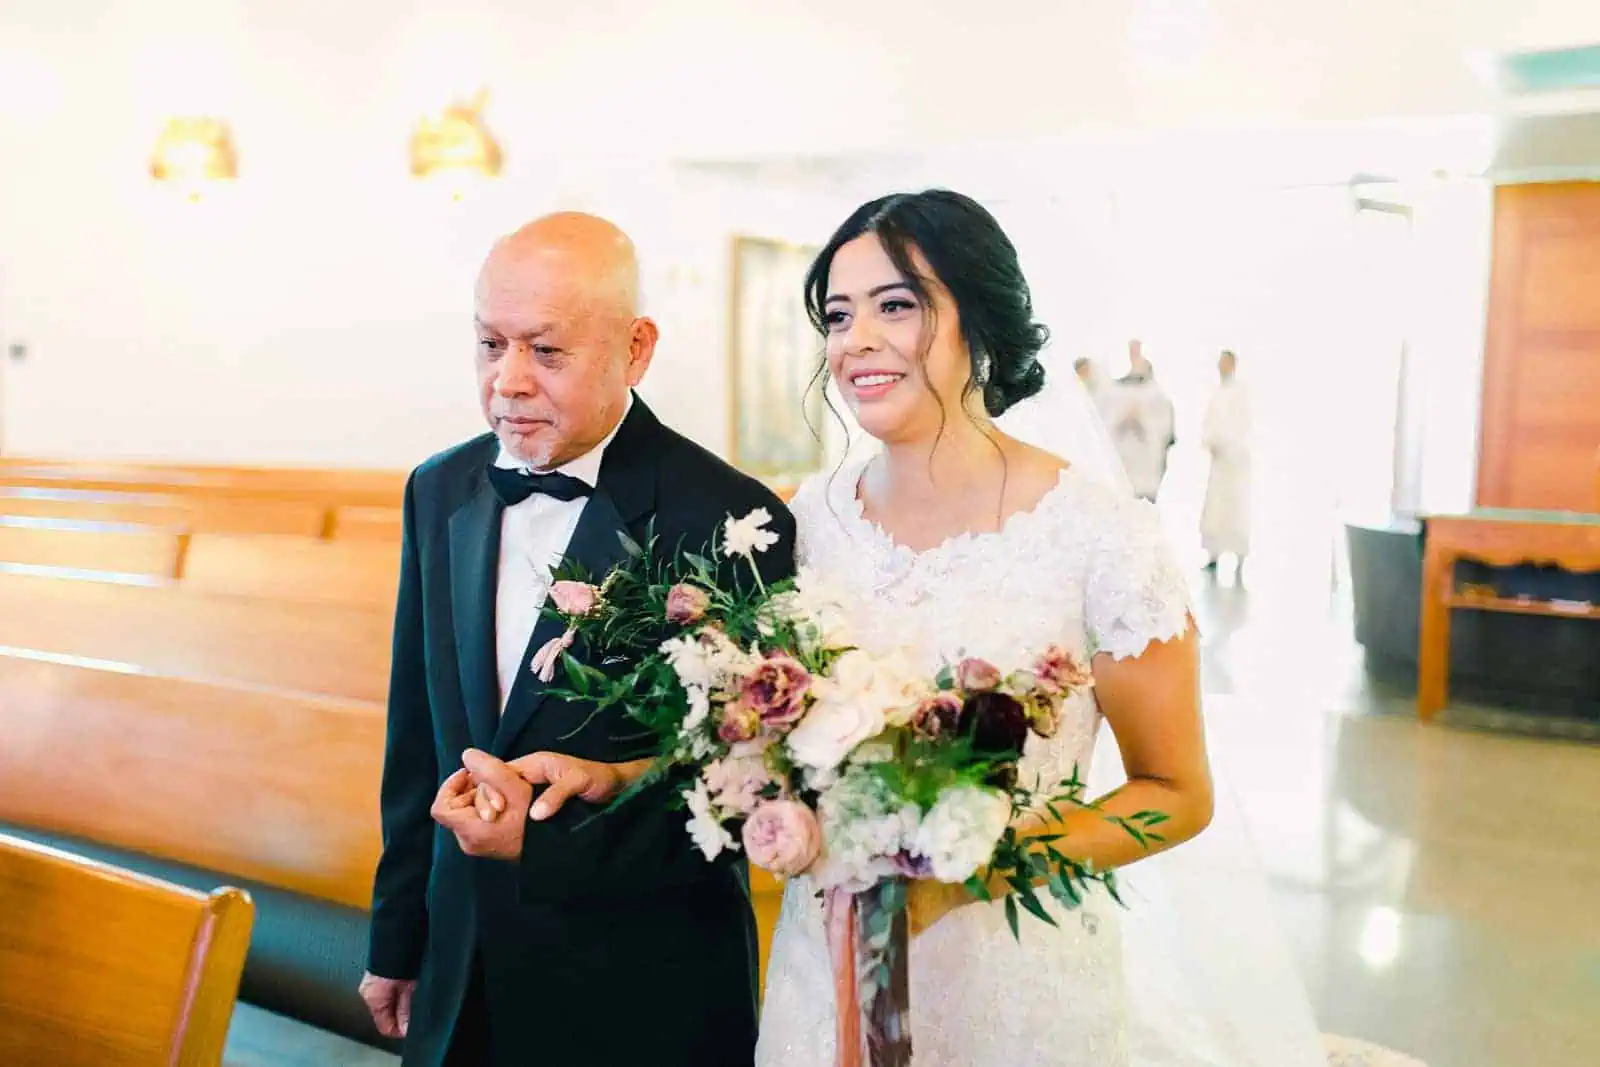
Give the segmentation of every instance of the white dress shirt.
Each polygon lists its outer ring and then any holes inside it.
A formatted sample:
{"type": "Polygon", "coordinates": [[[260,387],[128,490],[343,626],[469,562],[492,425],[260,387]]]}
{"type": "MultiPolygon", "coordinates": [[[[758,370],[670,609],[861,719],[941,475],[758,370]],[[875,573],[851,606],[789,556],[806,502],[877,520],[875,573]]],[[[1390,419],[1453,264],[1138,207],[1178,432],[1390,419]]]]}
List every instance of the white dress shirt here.
{"type": "MultiPolygon", "coordinates": [[[[503,510],[495,618],[495,625],[500,701],[503,712],[519,670],[525,661],[529,643],[547,599],[553,565],[565,554],[588,498],[563,501],[537,493],[503,510]]],[[[577,478],[592,488],[596,486],[605,450],[617,434],[633,403],[631,393],[621,419],[601,443],[583,456],[551,471],[577,478]]],[[[510,455],[502,446],[494,465],[504,468],[528,470],[527,466],[510,455]]]]}

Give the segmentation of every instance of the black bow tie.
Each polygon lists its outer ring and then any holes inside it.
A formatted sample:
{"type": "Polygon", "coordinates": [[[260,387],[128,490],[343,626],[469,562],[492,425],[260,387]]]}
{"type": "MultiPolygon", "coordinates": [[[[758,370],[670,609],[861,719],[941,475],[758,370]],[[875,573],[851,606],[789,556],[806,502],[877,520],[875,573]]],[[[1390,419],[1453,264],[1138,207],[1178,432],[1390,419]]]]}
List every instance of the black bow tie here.
{"type": "Polygon", "coordinates": [[[561,501],[570,501],[589,496],[593,489],[580,479],[561,473],[537,473],[501,467],[491,464],[487,471],[489,480],[496,493],[507,507],[515,506],[536,493],[561,501]]]}

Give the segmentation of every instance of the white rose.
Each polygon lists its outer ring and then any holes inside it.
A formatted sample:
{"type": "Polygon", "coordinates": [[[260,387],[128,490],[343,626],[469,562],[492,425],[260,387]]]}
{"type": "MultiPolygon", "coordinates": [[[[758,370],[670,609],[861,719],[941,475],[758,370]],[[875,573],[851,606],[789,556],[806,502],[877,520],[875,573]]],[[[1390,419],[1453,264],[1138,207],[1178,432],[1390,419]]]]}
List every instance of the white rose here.
{"type": "Polygon", "coordinates": [[[934,878],[947,883],[964,883],[991,859],[995,847],[1010,820],[1011,806],[1009,799],[997,791],[973,786],[960,786],[945,791],[923,819],[912,838],[911,851],[928,861],[934,878]]]}
{"type": "Polygon", "coordinates": [[[845,654],[836,662],[828,680],[829,686],[839,692],[840,698],[881,708],[888,725],[903,726],[909,723],[912,714],[928,690],[929,681],[917,672],[903,654],[896,652],[872,655],[856,650],[845,654]]]}
{"type": "Polygon", "coordinates": [[[697,780],[694,789],[684,791],[682,795],[687,802],[691,815],[687,825],[691,838],[709,862],[724,850],[737,850],[738,844],[721,823],[713,806],[710,792],[704,780],[697,780]]]}
{"type": "Polygon", "coordinates": [[[835,768],[847,758],[857,745],[881,733],[886,725],[882,709],[867,703],[859,703],[839,697],[818,700],[783,741],[795,762],[803,766],[824,770],[835,768]]]}

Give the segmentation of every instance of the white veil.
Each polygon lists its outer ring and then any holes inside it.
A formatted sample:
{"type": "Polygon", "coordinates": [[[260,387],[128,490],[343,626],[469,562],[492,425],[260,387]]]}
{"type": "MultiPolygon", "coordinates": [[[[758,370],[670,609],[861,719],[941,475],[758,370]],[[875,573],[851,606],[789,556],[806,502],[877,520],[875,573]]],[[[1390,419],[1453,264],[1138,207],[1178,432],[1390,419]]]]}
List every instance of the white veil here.
{"type": "MultiPolygon", "coordinates": [[[[1327,1067],[1327,1057],[1304,985],[1273,915],[1272,899],[1249,830],[1225,772],[1226,754],[1211,746],[1217,808],[1211,826],[1196,839],[1118,872],[1129,911],[1120,925],[1125,943],[1124,964],[1130,1003],[1130,1042],[1134,1067],[1327,1067]]],[[[1049,374],[1044,391],[996,420],[1005,432],[1064,458],[1081,471],[1134,495],[1132,488],[1094,402],[1075,374],[1049,374]]],[[[1100,796],[1123,782],[1120,755],[1108,729],[1100,732],[1089,783],[1091,795],[1100,796]]]]}

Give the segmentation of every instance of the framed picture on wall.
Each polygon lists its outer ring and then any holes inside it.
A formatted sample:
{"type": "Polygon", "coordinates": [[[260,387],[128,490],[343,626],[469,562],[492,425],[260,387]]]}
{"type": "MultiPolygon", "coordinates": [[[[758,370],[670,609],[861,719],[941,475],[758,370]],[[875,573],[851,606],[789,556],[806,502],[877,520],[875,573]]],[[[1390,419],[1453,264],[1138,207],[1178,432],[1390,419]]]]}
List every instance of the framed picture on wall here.
{"type": "Polygon", "coordinates": [[[730,315],[730,460],[737,468],[775,484],[790,484],[821,468],[824,458],[823,431],[825,418],[824,379],[818,375],[824,345],[806,316],[802,291],[805,273],[819,249],[741,235],[734,239],[730,315]]]}

